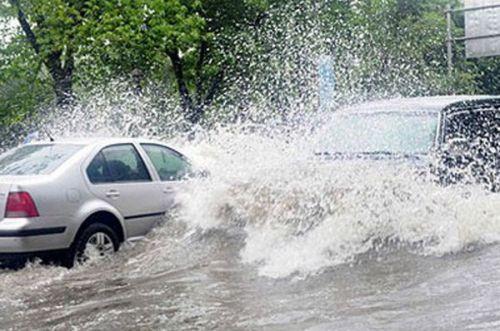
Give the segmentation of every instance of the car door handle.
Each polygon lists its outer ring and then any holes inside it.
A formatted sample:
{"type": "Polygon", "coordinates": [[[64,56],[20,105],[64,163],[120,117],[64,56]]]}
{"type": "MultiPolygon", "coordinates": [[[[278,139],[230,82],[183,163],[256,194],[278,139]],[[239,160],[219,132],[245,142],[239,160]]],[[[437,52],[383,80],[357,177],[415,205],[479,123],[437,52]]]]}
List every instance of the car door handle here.
{"type": "Polygon", "coordinates": [[[105,193],[106,197],[111,198],[116,198],[120,197],[120,192],[116,190],[111,190],[105,193]]]}
{"type": "Polygon", "coordinates": [[[174,188],[170,187],[166,187],[163,189],[163,193],[167,194],[172,193],[174,192],[174,188]]]}

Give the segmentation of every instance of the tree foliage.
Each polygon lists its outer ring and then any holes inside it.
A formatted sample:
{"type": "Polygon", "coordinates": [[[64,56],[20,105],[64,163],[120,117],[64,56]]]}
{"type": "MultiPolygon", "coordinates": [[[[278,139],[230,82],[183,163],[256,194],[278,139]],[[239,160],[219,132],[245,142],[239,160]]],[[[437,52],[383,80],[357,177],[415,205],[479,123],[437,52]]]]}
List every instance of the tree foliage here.
{"type": "MultiPolygon", "coordinates": [[[[137,94],[143,93],[146,83],[152,83],[177,96],[187,122],[198,123],[222,93],[237,86],[239,92],[233,95],[249,102],[257,97],[266,98],[270,109],[278,112],[291,102],[284,94],[296,95],[310,103],[316,96],[304,81],[316,82],[316,58],[323,53],[334,56],[339,89],[362,96],[410,95],[453,93],[500,93],[500,60],[493,58],[465,60],[462,46],[457,44],[456,69],[451,77],[446,72],[446,24],[443,10],[450,0],[370,0],[366,1],[334,0],[309,1],[243,0],[5,0],[0,2],[0,25],[16,19],[18,26],[0,47],[0,123],[6,124],[22,120],[41,105],[53,102],[64,105],[98,85],[105,85],[115,78],[130,80],[137,94]],[[255,89],[254,93],[248,93],[247,89],[255,89]]],[[[463,34],[463,24],[458,20],[454,28],[456,35],[463,34]]]]}

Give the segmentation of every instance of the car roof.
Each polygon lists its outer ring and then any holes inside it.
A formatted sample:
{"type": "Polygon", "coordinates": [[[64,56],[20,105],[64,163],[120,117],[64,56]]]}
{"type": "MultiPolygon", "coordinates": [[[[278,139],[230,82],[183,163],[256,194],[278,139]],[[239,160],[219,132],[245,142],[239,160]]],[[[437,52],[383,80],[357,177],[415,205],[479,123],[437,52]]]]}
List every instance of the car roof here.
{"type": "Polygon", "coordinates": [[[166,145],[165,143],[155,140],[139,138],[109,137],[79,137],[77,138],[55,138],[54,141],[40,141],[30,142],[29,144],[35,145],[40,144],[68,144],[85,145],[83,146],[92,145],[107,145],[112,144],[135,143],[148,143],[166,145]]]}
{"type": "Polygon", "coordinates": [[[450,105],[458,102],[491,99],[500,99],[500,96],[476,95],[454,95],[452,96],[440,96],[424,97],[402,98],[385,99],[350,105],[339,110],[343,112],[358,113],[375,113],[379,112],[383,113],[402,112],[414,112],[437,113],[450,105]]]}

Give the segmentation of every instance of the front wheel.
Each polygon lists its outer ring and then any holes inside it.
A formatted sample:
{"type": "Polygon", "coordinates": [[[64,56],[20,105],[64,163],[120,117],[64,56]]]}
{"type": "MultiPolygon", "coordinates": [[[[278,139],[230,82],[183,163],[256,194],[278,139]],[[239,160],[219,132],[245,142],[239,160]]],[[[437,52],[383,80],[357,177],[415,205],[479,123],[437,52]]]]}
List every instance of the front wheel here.
{"type": "Polygon", "coordinates": [[[93,223],[78,234],[71,248],[67,251],[62,264],[70,268],[77,264],[83,264],[87,262],[107,258],[119,250],[120,243],[118,237],[114,230],[108,226],[102,223],[93,223]]]}

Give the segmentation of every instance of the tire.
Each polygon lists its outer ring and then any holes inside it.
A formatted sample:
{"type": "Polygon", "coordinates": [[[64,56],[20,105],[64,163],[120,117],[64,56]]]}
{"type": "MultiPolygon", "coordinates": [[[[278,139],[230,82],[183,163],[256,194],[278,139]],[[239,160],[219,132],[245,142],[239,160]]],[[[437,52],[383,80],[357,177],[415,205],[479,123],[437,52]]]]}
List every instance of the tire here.
{"type": "Polygon", "coordinates": [[[62,265],[68,268],[72,268],[77,263],[85,263],[88,258],[85,254],[87,246],[95,247],[100,245],[98,243],[104,236],[106,243],[106,249],[101,252],[98,248],[97,253],[101,255],[106,255],[118,251],[120,244],[118,236],[112,228],[105,224],[99,222],[91,224],[78,233],[71,247],[63,254],[62,261],[62,265]]]}
{"type": "Polygon", "coordinates": [[[0,270],[4,269],[16,271],[21,269],[25,267],[25,266],[28,261],[28,259],[24,258],[18,258],[20,259],[16,259],[0,261],[0,270]]]}

